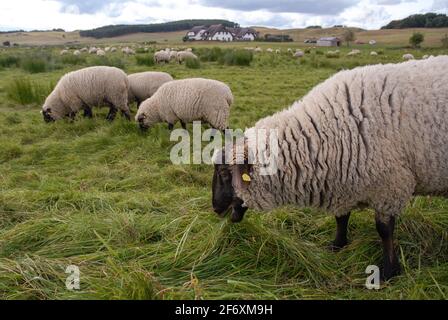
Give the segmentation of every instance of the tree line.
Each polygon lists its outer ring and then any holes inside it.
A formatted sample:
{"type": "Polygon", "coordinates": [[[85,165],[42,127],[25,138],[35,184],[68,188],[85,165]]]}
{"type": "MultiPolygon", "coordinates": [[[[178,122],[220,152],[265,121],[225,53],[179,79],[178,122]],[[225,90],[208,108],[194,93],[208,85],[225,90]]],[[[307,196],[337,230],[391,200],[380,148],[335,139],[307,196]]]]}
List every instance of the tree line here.
{"type": "Polygon", "coordinates": [[[395,20],[391,22],[387,25],[381,28],[384,29],[394,29],[417,28],[439,28],[448,27],[448,16],[445,14],[428,13],[426,14],[418,14],[412,15],[404,19],[400,20],[395,20]]]}
{"type": "Polygon", "coordinates": [[[194,19],[196,20],[183,20],[164,23],[137,25],[116,25],[106,26],[90,30],[79,31],[82,37],[105,38],[121,36],[136,33],[142,32],[146,33],[165,32],[179,31],[188,30],[196,26],[204,25],[208,26],[216,24],[222,24],[227,27],[237,27],[238,24],[226,20],[194,19]]]}

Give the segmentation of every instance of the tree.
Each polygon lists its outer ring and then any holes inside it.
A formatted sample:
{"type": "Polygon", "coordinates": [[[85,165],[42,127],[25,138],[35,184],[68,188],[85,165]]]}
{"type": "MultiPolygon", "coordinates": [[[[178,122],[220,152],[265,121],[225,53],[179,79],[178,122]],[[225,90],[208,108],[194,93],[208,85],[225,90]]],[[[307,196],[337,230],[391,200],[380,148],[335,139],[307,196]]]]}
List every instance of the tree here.
{"type": "Polygon", "coordinates": [[[448,48],[448,34],[444,34],[446,35],[441,39],[443,49],[444,48],[448,48]]]}
{"type": "Polygon", "coordinates": [[[411,45],[415,48],[421,47],[420,46],[420,44],[424,42],[424,35],[422,33],[416,32],[410,37],[409,41],[411,45]]]}
{"type": "Polygon", "coordinates": [[[351,42],[355,41],[356,37],[354,31],[350,29],[347,29],[344,33],[343,38],[346,43],[347,43],[347,46],[350,46],[350,42],[351,42]]]}

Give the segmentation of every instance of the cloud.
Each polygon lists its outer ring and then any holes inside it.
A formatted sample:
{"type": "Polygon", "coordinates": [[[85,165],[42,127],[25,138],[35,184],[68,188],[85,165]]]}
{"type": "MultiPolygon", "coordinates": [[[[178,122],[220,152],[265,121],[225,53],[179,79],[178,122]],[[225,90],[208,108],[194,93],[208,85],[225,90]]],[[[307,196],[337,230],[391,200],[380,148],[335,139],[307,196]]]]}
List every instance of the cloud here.
{"type": "Polygon", "coordinates": [[[292,0],[248,0],[244,1],[240,0],[230,0],[226,1],[220,0],[200,0],[199,3],[205,6],[225,8],[234,10],[247,11],[266,10],[272,12],[283,12],[298,13],[313,14],[330,15],[340,13],[345,9],[355,5],[358,1],[350,0],[304,0],[300,1],[292,0]]]}
{"type": "Polygon", "coordinates": [[[448,11],[448,0],[434,0],[433,5],[433,10],[442,11],[448,11]]]}

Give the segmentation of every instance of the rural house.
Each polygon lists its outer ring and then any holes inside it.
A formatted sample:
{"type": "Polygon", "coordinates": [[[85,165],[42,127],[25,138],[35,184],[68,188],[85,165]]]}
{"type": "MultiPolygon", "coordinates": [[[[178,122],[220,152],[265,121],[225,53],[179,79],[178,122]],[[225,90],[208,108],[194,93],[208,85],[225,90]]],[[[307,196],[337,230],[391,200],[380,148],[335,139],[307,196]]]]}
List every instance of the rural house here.
{"type": "Polygon", "coordinates": [[[335,37],[324,37],[317,40],[317,46],[324,47],[338,47],[341,45],[341,41],[339,38],[335,37]]]}
{"type": "Polygon", "coordinates": [[[185,41],[227,41],[225,42],[234,41],[255,41],[258,37],[258,33],[254,29],[248,28],[230,28],[220,24],[219,25],[203,26],[197,26],[188,31],[185,37],[185,41]]]}

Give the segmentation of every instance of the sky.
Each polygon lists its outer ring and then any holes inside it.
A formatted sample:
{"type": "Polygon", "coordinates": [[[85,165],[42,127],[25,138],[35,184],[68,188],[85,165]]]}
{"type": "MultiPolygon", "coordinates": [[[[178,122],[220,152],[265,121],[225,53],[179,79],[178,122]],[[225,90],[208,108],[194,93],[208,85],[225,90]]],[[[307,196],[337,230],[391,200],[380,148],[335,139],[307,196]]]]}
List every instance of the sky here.
{"type": "Polygon", "coordinates": [[[299,28],[312,25],[320,25],[326,27],[339,24],[368,29],[378,29],[392,20],[404,18],[412,14],[429,12],[448,13],[448,0],[0,0],[0,31],[23,29],[25,30],[62,28],[68,31],[89,29],[114,24],[143,24],[156,23],[186,19],[225,19],[233,21],[245,26],[265,26],[285,29],[290,28],[299,28]]]}

